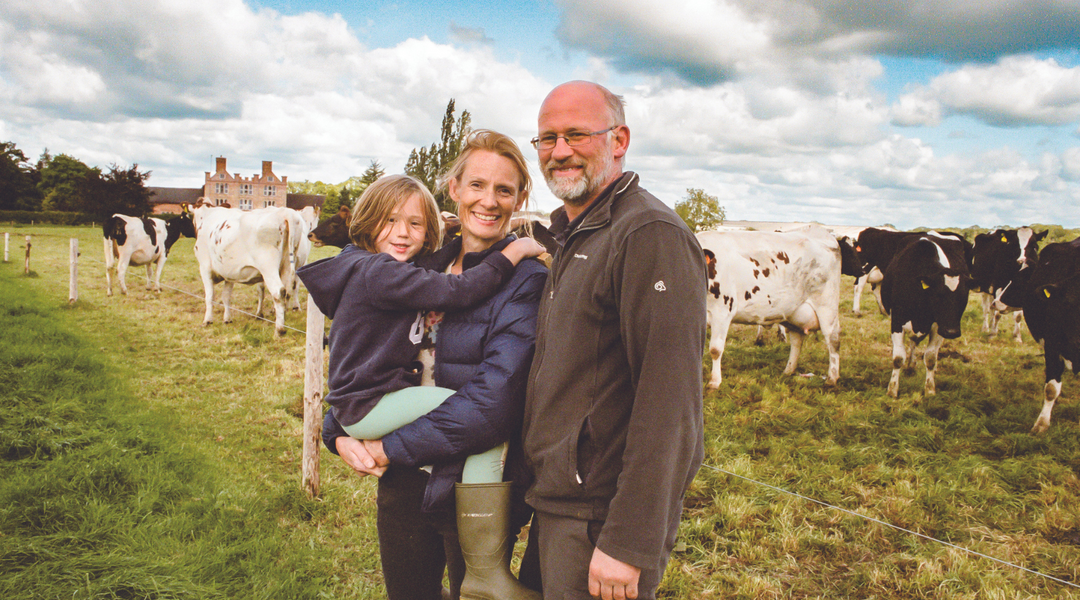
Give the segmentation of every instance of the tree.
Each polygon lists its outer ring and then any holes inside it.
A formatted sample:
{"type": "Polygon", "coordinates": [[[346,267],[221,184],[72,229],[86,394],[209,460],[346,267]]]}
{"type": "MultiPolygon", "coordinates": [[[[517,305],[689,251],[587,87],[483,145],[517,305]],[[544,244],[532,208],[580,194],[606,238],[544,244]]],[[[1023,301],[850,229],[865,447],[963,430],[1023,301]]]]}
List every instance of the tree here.
{"type": "Polygon", "coordinates": [[[37,187],[43,198],[43,210],[81,212],[87,208],[84,191],[84,184],[92,169],[80,161],[65,154],[50,156],[46,151],[39,160],[38,167],[41,179],[37,187]]]}
{"type": "Polygon", "coordinates": [[[717,197],[706,194],[703,189],[687,188],[687,198],[675,205],[675,211],[684,221],[692,231],[697,232],[708,230],[722,224],[726,217],[726,211],[719,203],[717,197]]]}
{"type": "Polygon", "coordinates": [[[362,175],[359,181],[364,187],[366,190],[366,186],[371,184],[381,177],[385,175],[385,171],[377,160],[373,159],[368,167],[362,175]]]}
{"type": "Polygon", "coordinates": [[[450,99],[442,123],[440,141],[432,144],[429,148],[422,147],[411,152],[405,167],[405,173],[418,179],[426,185],[433,193],[437,202],[442,210],[454,211],[455,207],[447,192],[438,185],[438,180],[460,152],[464,140],[470,131],[471,116],[467,110],[463,110],[459,118],[455,122],[455,99],[450,99]]]}
{"type": "Polygon", "coordinates": [[[124,169],[114,164],[110,166],[110,171],[103,176],[94,168],[84,179],[86,203],[84,211],[104,220],[117,213],[129,216],[141,217],[150,212],[149,198],[151,193],[145,188],[145,180],[150,177],[150,172],[139,172],[137,163],[128,168],[124,169]]]}
{"type": "Polygon", "coordinates": [[[24,153],[12,142],[1,142],[0,147],[0,210],[27,210],[36,211],[41,209],[41,197],[35,185],[39,172],[28,162],[24,153]]]}

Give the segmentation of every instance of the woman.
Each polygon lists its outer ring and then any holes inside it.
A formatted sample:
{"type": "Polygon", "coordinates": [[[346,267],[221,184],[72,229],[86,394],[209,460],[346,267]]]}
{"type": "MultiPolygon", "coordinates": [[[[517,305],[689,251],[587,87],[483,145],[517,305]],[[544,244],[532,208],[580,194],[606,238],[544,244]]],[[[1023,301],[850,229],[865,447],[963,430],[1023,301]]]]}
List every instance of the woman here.
{"type": "MultiPolygon", "coordinates": [[[[458,391],[435,410],[379,440],[359,441],[347,436],[329,412],[324,423],[324,443],[360,474],[380,474],[377,519],[384,577],[389,600],[440,600],[444,568],[448,571],[452,597],[457,599],[466,570],[461,547],[471,554],[484,554],[490,551],[468,525],[463,527],[459,546],[456,504],[468,505],[477,498],[453,494],[464,457],[510,440],[504,482],[484,493],[507,498],[514,489],[514,532],[524,524],[530,514],[522,499],[526,485],[518,445],[526,379],[533,352],[537,308],[547,271],[537,260],[520,262],[511,280],[492,298],[472,310],[444,315],[435,332],[435,384],[458,391]],[[421,467],[434,464],[430,477],[421,467]]],[[[420,264],[429,268],[459,273],[479,263],[489,253],[499,251],[514,238],[508,235],[512,215],[526,203],[532,185],[524,157],[510,137],[482,129],[471,134],[443,180],[450,196],[457,204],[462,233],[420,264]]],[[[502,546],[510,534],[503,526],[497,545],[502,546]]],[[[513,589],[512,595],[525,596],[527,592],[513,589]]],[[[492,518],[505,520],[505,510],[492,518]]],[[[518,585],[504,580],[499,585],[518,585]]]]}

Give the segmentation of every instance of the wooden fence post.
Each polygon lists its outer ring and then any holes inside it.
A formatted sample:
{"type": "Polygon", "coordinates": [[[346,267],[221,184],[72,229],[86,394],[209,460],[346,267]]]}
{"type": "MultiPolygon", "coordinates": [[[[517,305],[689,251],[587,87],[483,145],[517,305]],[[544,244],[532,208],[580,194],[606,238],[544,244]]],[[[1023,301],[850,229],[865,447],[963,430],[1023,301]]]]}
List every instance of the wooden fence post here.
{"type": "Polygon", "coordinates": [[[24,274],[29,274],[30,270],[29,263],[30,265],[31,243],[31,236],[26,234],[25,241],[25,253],[24,274]]]}
{"type": "Polygon", "coordinates": [[[322,417],[321,407],[324,381],[323,372],[323,347],[325,318],[309,294],[307,305],[306,348],[303,425],[302,476],[302,486],[311,497],[318,497],[320,485],[319,472],[319,446],[321,437],[322,417]]]}
{"type": "Polygon", "coordinates": [[[10,232],[4,232],[4,253],[3,262],[5,263],[9,262],[9,254],[10,236],[10,232]]]}
{"type": "Polygon", "coordinates": [[[74,304],[78,298],[78,288],[77,284],[78,272],[78,242],[77,238],[69,238],[70,253],[69,264],[69,304],[74,304]]]}

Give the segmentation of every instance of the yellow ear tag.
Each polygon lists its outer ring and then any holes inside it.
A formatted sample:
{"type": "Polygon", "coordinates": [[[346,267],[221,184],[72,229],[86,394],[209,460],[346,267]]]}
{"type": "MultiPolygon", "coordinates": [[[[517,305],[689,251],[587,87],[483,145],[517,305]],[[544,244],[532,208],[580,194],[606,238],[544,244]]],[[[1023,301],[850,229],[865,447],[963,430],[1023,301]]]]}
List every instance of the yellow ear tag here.
{"type": "Polygon", "coordinates": [[[1044,288],[1044,294],[1048,299],[1051,295],[1050,291],[1048,288],[1044,288]]]}
{"type": "Polygon", "coordinates": [[[922,281],[920,282],[923,290],[925,290],[929,288],[928,284],[922,281]]]}
{"type": "Polygon", "coordinates": [[[1001,238],[1001,241],[1004,243],[1008,243],[1007,237],[1004,234],[1001,238]]]}

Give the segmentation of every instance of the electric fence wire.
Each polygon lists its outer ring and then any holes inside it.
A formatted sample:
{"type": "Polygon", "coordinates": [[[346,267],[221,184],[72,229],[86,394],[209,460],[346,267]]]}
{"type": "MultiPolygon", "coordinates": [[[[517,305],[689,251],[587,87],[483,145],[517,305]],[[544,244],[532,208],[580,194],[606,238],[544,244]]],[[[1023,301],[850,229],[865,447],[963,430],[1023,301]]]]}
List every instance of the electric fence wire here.
{"type": "MultiPolygon", "coordinates": [[[[985,559],[1080,590],[1080,585],[1066,580],[1033,570],[1026,567],[908,529],[847,509],[738,474],[704,463],[702,467],[746,481],[753,484],[834,510],[908,534],[985,559]]],[[[162,288],[167,288],[197,299],[204,299],[203,295],[195,295],[185,290],[164,284],[160,284],[162,288]]],[[[269,319],[230,306],[230,309],[255,318],[271,323],[269,319]]],[[[306,335],[305,331],[285,325],[287,329],[306,335]]],[[[87,257],[88,259],[104,266],[104,262],[87,257]]],[[[136,274],[145,279],[149,284],[149,277],[143,274],[136,274]]],[[[219,301],[214,303],[223,306],[219,301]]],[[[44,236],[48,237],[61,237],[59,236],[44,236]]]]}

